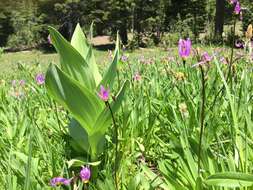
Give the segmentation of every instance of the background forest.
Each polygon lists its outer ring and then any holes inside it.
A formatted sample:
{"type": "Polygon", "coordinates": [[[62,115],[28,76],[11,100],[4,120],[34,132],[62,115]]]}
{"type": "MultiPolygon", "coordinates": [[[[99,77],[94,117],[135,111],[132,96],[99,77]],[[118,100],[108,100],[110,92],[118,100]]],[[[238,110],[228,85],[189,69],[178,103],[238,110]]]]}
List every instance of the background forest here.
{"type": "MultiPolygon", "coordinates": [[[[69,40],[77,23],[80,23],[84,30],[88,30],[91,23],[94,22],[94,36],[101,35],[115,35],[116,31],[118,30],[123,43],[132,48],[160,45],[167,47],[177,44],[179,37],[190,36],[193,41],[207,44],[214,43],[222,43],[231,41],[231,28],[225,26],[232,25],[233,18],[231,17],[233,10],[228,1],[222,0],[122,0],[22,0],[12,1],[0,0],[0,46],[4,47],[21,49],[35,47],[44,47],[47,43],[48,32],[44,29],[48,25],[55,27],[69,40]]],[[[243,9],[242,22],[237,25],[237,35],[244,30],[253,19],[252,11],[250,11],[253,7],[251,0],[243,0],[241,2],[243,9]]]]}

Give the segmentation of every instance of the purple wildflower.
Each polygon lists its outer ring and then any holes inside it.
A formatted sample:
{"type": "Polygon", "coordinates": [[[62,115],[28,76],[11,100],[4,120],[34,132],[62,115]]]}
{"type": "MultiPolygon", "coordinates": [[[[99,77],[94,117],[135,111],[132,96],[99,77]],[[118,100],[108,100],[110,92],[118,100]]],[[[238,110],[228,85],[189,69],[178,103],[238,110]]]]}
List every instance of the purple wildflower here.
{"type": "Polygon", "coordinates": [[[23,79],[19,81],[20,86],[24,86],[25,84],[25,79],[24,81],[23,79]]]}
{"type": "Polygon", "coordinates": [[[127,62],[128,60],[128,56],[124,55],[122,55],[121,60],[123,62],[127,62]]]}
{"type": "Polygon", "coordinates": [[[51,178],[50,184],[53,188],[54,187],[61,185],[70,185],[70,184],[72,180],[72,177],[71,179],[67,179],[62,177],[56,177],[52,179],[51,178]]]}
{"type": "Polygon", "coordinates": [[[49,44],[52,44],[52,39],[51,41],[50,33],[47,38],[49,44]]]}
{"type": "Polygon", "coordinates": [[[107,91],[104,87],[104,86],[101,85],[100,89],[100,93],[99,91],[98,95],[103,101],[107,102],[109,98],[109,88],[107,91]]]}
{"type": "Polygon", "coordinates": [[[133,80],[138,82],[139,81],[141,80],[141,76],[138,72],[136,73],[135,74],[133,78],[133,80]]]}
{"type": "Polygon", "coordinates": [[[201,61],[196,64],[195,64],[191,67],[194,67],[205,64],[205,63],[209,63],[212,59],[212,57],[206,52],[204,52],[201,57],[201,61]]]}
{"type": "Polygon", "coordinates": [[[189,57],[189,56],[191,52],[191,41],[189,38],[186,40],[180,39],[178,45],[178,49],[180,57],[182,57],[184,59],[188,57],[189,57]]]}
{"type": "Polygon", "coordinates": [[[241,7],[239,1],[237,1],[234,9],[234,13],[238,15],[239,14],[241,13],[241,7]]]}
{"type": "Polygon", "coordinates": [[[35,78],[38,85],[41,85],[45,83],[45,76],[42,74],[37,74],[35,78]]]}
{"type": "Polygon", "coordinates": [[[226,65],[228,64],[227,60],[225,59],[227,58],[221,57],[220,60],[220,62],[226,65]]]}
{"type": "Polygon", "coordinates": [[[235,43],[235,46],[238,48],[244,48],[244,43],[242,41],[238,41],[238,39],[235,43]]]}
{"type": "Polygon", "coordinates": [[[84,183],[88,183],[91,176],[91,172],[89,167],[82,167],[81,171],[80,172],[80,177],[83,182],[84,183]]]}
{"type": "Polygon", "coordinates": [[[205,51],[202,55],[202,61],[206,62],[210,62],[212,59],[212,57],[206,52],[205,51]]]}

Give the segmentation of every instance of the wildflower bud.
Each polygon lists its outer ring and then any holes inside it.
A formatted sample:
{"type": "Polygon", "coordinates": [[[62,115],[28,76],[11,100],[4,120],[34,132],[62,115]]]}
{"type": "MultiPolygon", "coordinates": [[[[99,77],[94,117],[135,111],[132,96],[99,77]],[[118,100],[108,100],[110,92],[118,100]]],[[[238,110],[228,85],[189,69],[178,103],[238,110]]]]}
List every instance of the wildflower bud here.
{"type": "Polygon", "coordinates": [[[53,178],[50,182],[50,184],[53,188],[54,187],[62,185],[70,185],[70,184],[72,180],[72,177],[71,179],[67,179],[62,177],[57,177],[53,178]]]}
{"type": "Polygon", "coordinates": [[[239,1],[237,1],[234,9],[234,13],[237,15],[239,15],[241,12],[241,7],[239,1]]]}
{"type": "Polygon", "coordinates": [[[100,89],[100,93],[99,91],[98,95],[100,98],[101,99],[106,102],[108,101],[109,97],[109,88],[107,91],[104,87],[104,86],[101,85],[100,89]]]}
{"type": "Polygon", "coordinates": [[[80,172],[80,177],[83,182],[84,183],[88,183],[91,176],[91,172],[89,167],[82,167],[81,171],[80,172]]]}
{"type": "Polygon", "coordinates": [[[135,73],[134,77],[133,78],[134,81],[139,82],[141,79],[141,75],[139,73],[135,73]]]}
{"type": "Polygon", "coordinates": [[[45,76],[42,74],[37,74],[35,78],[38,85],[41,85],[45,83],[45,76]]]}
{"type": "Polygon", "coordinates": [[[191,50],[191,40],[189,38],[186,40],[180,39],[178,43],[178,50],[180,57],[183,57],[181,58],[185,59],[190,56],[191,50]]]}

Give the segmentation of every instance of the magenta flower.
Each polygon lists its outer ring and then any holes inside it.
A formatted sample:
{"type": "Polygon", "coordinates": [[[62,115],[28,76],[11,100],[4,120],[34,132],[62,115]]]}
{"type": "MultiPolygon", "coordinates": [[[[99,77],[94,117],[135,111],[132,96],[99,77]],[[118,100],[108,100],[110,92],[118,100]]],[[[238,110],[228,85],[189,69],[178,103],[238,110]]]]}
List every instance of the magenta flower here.
{"type": "Polygon", "coordinates": [[[25,79],[24,81],[23,79],[19,81],[20,86],[24,86],[25,84],[25,79]]]}
{"type": "Polygon", "coordinates": [[[244,43],[245,42],[241,41],[236,40],[235,45],[237,48],[244,48],[244,43]]]}
{"type": "Polygon", "coordinates": [[[88,183],[91,176],[91,172],[89,167],[82,167],[81,171],[80,172],[80,177],[83,182],[84,183],[88,183]]]}
{"type": "Polygon", "coordinates": [[[212,57],[206,52],[204,52],[201,57],[201,61],[196,64],[195,64],[191,67],[194,67],[205,64],[205,63],[209,63],[212,59],[212,57]]]}
{"type": "Polygon", "coordinates": [[[227,60],[223,57],[221,57],[220,60],[220,62],[226,65],[228,64],[227,60]]]}
{"type": "Polygon", "coordinates": [[[182,57],[184,59],[188,57],[189,57],[189,56],[191,52],[191,41],[189,38],[186,40],[180,39],[178,45],[178,50],[180,57],[182,57]]]}
{"type": "Polygon", "coordinates": [[[234,13],[238,15],[239,14],[241,13],[241,7],[239,1],[237,1],[234,9],[234,13]]]}
{"type": "Polygon", "coordinates": [[[41,85],[45,83],[45,76],[42,74],[37,74],[35,78],[38,85],[41,85]]]}
{"type": "Polygon", "coordinates": [[[121,60],[123,62],[127,62],[128,61],[128,57],[126,55],[122,55],[121,60]]]}
{"type": "Polygon", "coordinates": [[[133,78],[133,80],[138,82],[139,81],[141,80],[141,76],[138,72],[136,73],[135,74],[133,78]]]}
{"type": "Polygon", "coordinates": [[[51,41],[50,33],[47,38],[49,44],[52,44],[52,39],[51,41]]]}
{"type": "Polygon", "coordinates": [[[206,52],[205,51],[202,55],[202,61],[206,62],[210,62],[212,59],[212,57],[206,52]]]}
{"type": "Polygon", "coordinates": [[[98,95],[103,101],[107,102],[109,98],[109,88],[107,91],[104,87],[104,86],[101,85],[100,89],[100,93],[99,91],[98,95]]]}
{"type": "Polygon", "coordinates": [[[53,188],[54,187],[62,185],[70,185],[70,184],[72,180],[72,177],[71,179],[67,179],[62,177],[56,177],[52,179],[51,178],[50,184],[53,188]]]}

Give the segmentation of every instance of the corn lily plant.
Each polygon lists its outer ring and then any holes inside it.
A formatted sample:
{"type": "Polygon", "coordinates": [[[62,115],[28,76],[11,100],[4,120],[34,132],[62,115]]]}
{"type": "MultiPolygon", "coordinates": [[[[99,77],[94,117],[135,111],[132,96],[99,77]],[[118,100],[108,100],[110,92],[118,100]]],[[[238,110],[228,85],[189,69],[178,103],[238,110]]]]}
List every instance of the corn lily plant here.
{"type": "MultiPolygon", "coordinates": [[[[97,160],[99,154],[103,151],[105,139],[105,134],[107,130],[111,125],[112,119],[110,111],[103,100],[98,96],[98,92],[101,86],[112,89],[115,76],[116,76],[116,68],[120,57],[119,54],[119,38],[117,37],[116,47],[113,59],[103,76],[99,72],[93,52],[92,48],[85,36],[79,24],[78,23],[72,37],[71,42],[69,42],[57,31],[53,28],[49,26],[50,38],[52,43],[59,55],[60,59],[60,67],[51,63],[46,75],[46,87],[48,94],[67,110],[68,110],[72,118],[69,124],[69,134],[72,138],[73,142],[72,143],[73,147],[77,152],[82,153],[85,151],[90,157],[93,162],[97,160]]],[[[120,106],[129,83],[129,81],[125,81],[114,101],[110,103],[110,106],[113,113],[117,111],[120,106]]]]}

